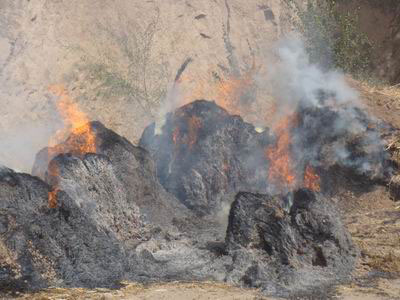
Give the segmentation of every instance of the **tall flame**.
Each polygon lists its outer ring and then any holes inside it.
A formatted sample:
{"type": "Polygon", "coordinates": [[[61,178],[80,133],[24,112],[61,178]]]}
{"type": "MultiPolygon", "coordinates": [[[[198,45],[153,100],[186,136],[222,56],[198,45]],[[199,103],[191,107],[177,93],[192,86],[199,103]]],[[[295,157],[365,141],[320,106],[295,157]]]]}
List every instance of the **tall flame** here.
{"type": "Polygon", "coordinates": [[[297,116],[294,114],[285,116],[279,121],[273,130],[277,138],[275,145],[269,147],[265,150],[265,154],[270,163],[268,175],[268,180],[278,188],[286,192],[291,191],[296,188],[300,187],[304,187],[314,191],[320,191],[320,178],[313,168],[309,165],[306,166],[303,178],[297,175],[296,171],[299,172],[297,161],[292,156],[291,145],[292,141],[291,132],[291,128],[297,123],[297,116]]]}
{"type": "Polygon", "coordinates": [[[55,135],[50,139],[49,146],[49,154],[52,156],[62,153],[70,152],[76,155],[82,155],[86,153],[96,153],[96,138],[89,124],[89,119],[85,113],[80,110],[78,106],[68,94],[63,85],[53,85],[48,88],[52,93],[59,97],[57,104],[57,108],[64,121],[64,128],[57,131],[55,135]],[[65,143],[61,143],[68,137],[70,138],[65,143]]]}
{"type": "Polygon", "coordinates": [[[189,129],[188,127],[188,141],[187,143],[190,149],[191,149],[196,142],[197,140],[198,135],[198,131],[201,127],[202,125],[201,119],[195,116],[191,116],[188,122],[189,129]]]}
{"type": "Polygon", "coordinates": [[[246,95],[252,88],[254,84],[254,74],[256,70],[254,62],[252,68],[240,76],[230,76],[226,79],[221,79],[218,83],[216,87],[216,103],[230,112],[230,113],[240,115],[252,113],[251,106],[246,103],[242,103],[242,100],[246,95]]]}
{"type": "MultiPolygon", "coordinates": [[[[48,157],[52,158],[62,153],[71,153],[78,156],[81,156],[87,153],[96,153],[96,137],[89,123],[89,119],[85,113],[80,110],[78,106],[68,94],[67,91],[63,85],[53,85],[49,87],[49,91],[59,97],[57,104],[57,108],[64,121],[64,128],[58,130],[54,136],[49,140],[48,157]]],[[[48,167],[48,175],[56,181],[52,191],[49,192],[48,199],[49,208],[55,208],[57,205],[57,194],[59,190],[58,183],[59,171],[58,167],[50,163],[48,167]]]]}
{"type": "Polygon", "coordinates": [[[265,154],[270,163],[268,178],[270,182],[279,187],[288,191],[292,190],[296,183],[295,171],[293,170],[294,164],[291,158],[290,148],[291,144],[291,135],[290,130],[296,119],[295,115],[288,115],[280,120],[277,125],[273,130],[277,138],[275,145],[267,148],[265,154]]]}

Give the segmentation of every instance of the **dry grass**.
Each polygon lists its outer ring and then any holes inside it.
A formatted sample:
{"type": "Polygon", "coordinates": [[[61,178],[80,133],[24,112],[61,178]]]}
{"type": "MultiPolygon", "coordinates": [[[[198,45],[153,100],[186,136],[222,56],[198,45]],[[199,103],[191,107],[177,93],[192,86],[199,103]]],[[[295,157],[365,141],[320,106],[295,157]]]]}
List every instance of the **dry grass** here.
{"type": "Polygon", "coordinates": [[[361,251],[360,268],[367,272],[373,270],[390,273],[394,275],[400,275],[400,211],[393,202],[393,208],[390,209],[378,210],[374,212],[358,214],[352,217],[357,219],[357,222],[349,224],[349,228],[354,240],[358,245],[361,251]]]}
{"type": "Polygon", "coordinates": [[[400,85],[391,86],[386,84],[377,83],[373,83],[365,81],[361,82],[347,76],[346,78],[346,82],[359,93],[360,97],[359,97],[365,108],[374,116],[400,129],[400,85]]]}
{"type": "Polygon", "coordinates": [[[117,290],[107,289],[92,289],[72,288],[68,289],[56,288],[50,288],[34,294],[20,294],[18,299],[49,300],[64,299],[68,300],[83,299],[98,300],[125,299],[172,299],[176,300],[197,299],[219,299],[223,300],[234,299],[246,299],[251,300],[272,299],[263,297],[257,290],[245,289],[234,287],[223,283],[209,282],[173,282],[169,283],[145,285],[125,282],[123,288],[117,290]]]}
{"type": "Polygon", "coordinates": [[[372,84],[369,82],[363,81],[365,82],[360,82],[360,85],[364,91],[370,94],[375,94],[377,93],[385,96],[392,99],[393,101],[397,101],[400,105],[400,84],[393,85],[381,84],[372,84]]]}
{"type": "Polygon", "coordinates": [[[21,268],[17,261],[17,257],[16,254],[9,250],[8,248],[0,238],[0,268],[5,267],[7,267],[11,269],[15,274],[15,278],[19,278],[21,275],[21,268]]]}
{"type": "Polygon", "coordinates": [[[369,255],[369,260],[368,265],[374,269],[375,269],[386,272],[393,273],[400,273],[400,255],[395,253],[392,251],[388,252],[390,253],[373,254],[369,255]]]}
{"type": "Polygon", "coordinates": [[[399,299],[400,291],[400,205],[390,200],[389,192],[383,187],[357,197],[352,198],[347,196],[343,210],[345,216],[344,220],[352,236],[353,240],[359,248],[361,254],[356,269],[353,274],[353,279],[351,283],[336,287],[336,291],[339,299],[363,300],[386,299],[399,299]],[[379,277],[380,272],[385,273],[385,276],[379,277]]]}

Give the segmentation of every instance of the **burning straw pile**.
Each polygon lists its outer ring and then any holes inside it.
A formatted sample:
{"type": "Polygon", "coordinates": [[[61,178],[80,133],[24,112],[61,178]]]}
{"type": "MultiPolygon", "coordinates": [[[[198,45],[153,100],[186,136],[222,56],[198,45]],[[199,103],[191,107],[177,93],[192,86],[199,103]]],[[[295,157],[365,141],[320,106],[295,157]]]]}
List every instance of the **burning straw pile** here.
{"type": "Polygon", "coordinates": [[[380,185],[389,183],[393,170],[380,137],[381,123],[371,118],[351,101],[352,94],[335,74],[325,74],[305,63],[293,45],[281,49],[282,66],[276,70],[276,78],[286,75],[285,87],[281,82],[274,85],[282,91],[276,95],[277,107],[274,124],[261,130],[211,101],[197,100],[167,114],[159,131],[155,123],[145,129],[138,147],[97,122],[88,122],[62,88],[52,88],[60,98],[59,105],[68,125],[65,132],[59,133],[48,147],[39,152],[31,175],[18,173],[6,168],[0,169],[0,249],[8,249],[4,260],[0,254],[0,287],[37,289],[51,285],[92,287],[116,285],[123,279],[145,282],[175,280],[215,280],[262,289],[267,294],[287,296],[325,286],[347,278],[352,270],[358,254],[329,196],[343,189],[355,188],[350,184],[343,185],[349,176],[366,185],[380,185]],[[295,69],[287,73],[288,66],[295,69]]]}

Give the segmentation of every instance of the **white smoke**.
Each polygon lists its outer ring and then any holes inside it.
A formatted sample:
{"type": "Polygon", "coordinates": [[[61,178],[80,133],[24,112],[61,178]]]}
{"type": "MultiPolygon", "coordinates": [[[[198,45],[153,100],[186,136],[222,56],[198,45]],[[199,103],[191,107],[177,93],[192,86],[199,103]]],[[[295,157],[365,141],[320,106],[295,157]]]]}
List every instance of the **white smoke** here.
{"type": "Polygon", "coordinates": [[[279,120],[282,116],[308,109],[313,113],[300,115],[302,123],[297,131],[296,129],[293,138],[293,151],[297,158],[316,167],[321,166],[327,167],[331,164],[338,164],[356,169],[359,173],[372,172],[381,173],[383,169],[382,165],[386,156],[382,141],[377,130],[368,127],[372,124],[377,125],[379,121],[368,115],[363,109],[358,93],[347,84],[343,73],[336,70],[324,71],[318,66],[310,63],[303,43],[300,38],[291,37],[279,42],[276,49],[277,61],[270,64],[267,81],[276,102],[277,112],[275,119],[279,120]],[[361,155],[355,156],[355,149],[349,149],[349,142],[357,140],[357,151],[365,153],[361,155]]]}
{"type": "Polygon", "coordinates": [[[179,88],[179,82],[176,82],[176,81],[169,85],[166,95],[164,98],[161,102],[155,122],[155,134],[158,135],[162,134],[162,128],[164,125],[166,121],[166,117],[167,113],[172,111],[176,109],[181,103],[181,98],[179,88]]]}
{"type": "Polygon", "coordinates": [[[269,64],[268,81],[272,89],[273,95],[280,105],[287,105],[294,108],[301,101],[305,101],[314,106],[320,106],[319,92],[323,91],[335,94],[335,101],[341,104],[350,103],[360,105],[357,92],[351,88],[346,84],[344,74],[338,71],[331,71],[325,72],[316,65],[310,63],[309,58],[305,50],[304,44],[300,38],[293,36],[280,41],[277,45],[276,54],[279,61],[269,64]]]}

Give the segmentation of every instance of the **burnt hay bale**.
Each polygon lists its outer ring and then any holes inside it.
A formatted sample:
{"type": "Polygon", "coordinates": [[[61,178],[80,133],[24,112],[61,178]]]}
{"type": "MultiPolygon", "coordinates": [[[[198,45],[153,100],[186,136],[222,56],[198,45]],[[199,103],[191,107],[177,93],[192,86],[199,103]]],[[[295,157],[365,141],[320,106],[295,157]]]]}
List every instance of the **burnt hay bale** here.
{"type": "Polygon", "coordinates": [[[293,193],[293,204],[289,212],[283,208],[283,197],[242,192],[237,195],[230,211],[226,239],[228,252],[233,258],[233,270],[228,276],[229,280],[247,286],[263,288],[268,292],[275,293],[278,285],[283,293],[298,290],[306,290],[313,286],[325,285],[333,281],[345,278],[352,271],[358,252],[340,219],[338,212],[331,203],[320,195],[305,189],[301,189],[293,193]]]}

